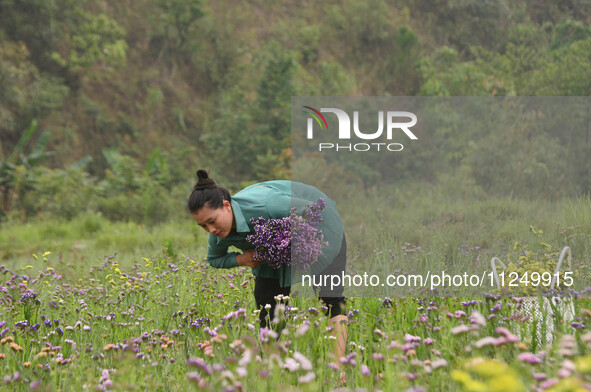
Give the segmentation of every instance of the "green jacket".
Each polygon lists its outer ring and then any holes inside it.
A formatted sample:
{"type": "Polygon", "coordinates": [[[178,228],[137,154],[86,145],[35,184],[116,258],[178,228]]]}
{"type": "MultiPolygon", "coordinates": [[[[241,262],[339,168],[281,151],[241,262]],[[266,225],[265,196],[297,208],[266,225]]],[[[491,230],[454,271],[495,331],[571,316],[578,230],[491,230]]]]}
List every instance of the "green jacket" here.
{"type": "MultiPolygon", "coordinates": [[[[302,183],[289,181],[270,181],[252,185],[240,191],[232,197],[231,204],[237,229],[231,231],[227,238],[220,238],[210,233],[209,246],[207,258],[211,266],[217,268],[230,268],[238,266],[236,259],[238,252],[228,252],[228,247],[233,246],[243,251],[255,247],[246,241],[246,236],[254,233],[253,226],[249,221],[253,218],[281,218],[289,216],[291,207],[296,207],[300,214],[306,205],[314,202],[319,198],[323,198],[326,203],[326,207],[322,214],[323,222],[319,227],[328,243],[322,250],[317,262],[310,267],[310,273],[317,274],[323,271],[335,258],[340,250],[344,233],[344,227],[336,208],[336,203],[323,193],[314,187],[302,183]]],[[[297,279],[292,279],[292,272],[290,266],[274,269],[265,264],[261,264],[251,270],[256,277],[269,278],[277,278],[282,287],[290,286],[297,279]]]]}

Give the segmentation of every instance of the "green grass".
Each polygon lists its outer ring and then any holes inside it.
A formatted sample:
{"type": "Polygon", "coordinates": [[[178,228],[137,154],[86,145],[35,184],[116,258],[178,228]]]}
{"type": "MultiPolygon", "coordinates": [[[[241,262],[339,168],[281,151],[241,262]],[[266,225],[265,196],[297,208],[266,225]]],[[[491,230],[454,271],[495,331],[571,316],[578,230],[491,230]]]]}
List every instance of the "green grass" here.
{"type": "Polygon", "coordinates": [[[34,260],[33,255],[49,251],[56,255],[59,262],[73,268],[77,278],[86,274],[89,267],[102,261],[106,255],[111,255],[116,251],[119,262],[126,268],[131,266],[143,257],[151,257],[163,252],[175,254],[182,254],[196,258],[206,256],[207,233],[197,226],[189,215],[185,221],[164,223],[153,226],[147,226],[129,222],[112,222],[97,214],[82,215],[71,222],[54,220],[48,221],[32,221],[25,224],[14,222],[3,223],[0,227],[0,263],[11,269],[17,269],[31,264],[34,260]]]}
{"type": "MultiPolygon", "coordinates": [[[[285,328],[280,338],[261,339],[254,305],[252,276],[249,269],[215,270],[202,261],[206,253],[206,233],[187,216],[187,220],[148,227],[131,223],[111,222],[98,215],[86,215],[71,222],[33,221],[26,224],[5,221],[0,228],[3,260],[2,283],[0,319],[3,342],[0,346],[0,374],[6,381],[0,389],[29,391],[32,382],[40,381],[39,390],[76,390],[102,388],[113,390],[221,390],[232,387],[247,390],[275,390],[280,384],[287,390],[313,391],[363,387],[369,390],[404,391],[414,386],[434,390],[466,391],[480,383],[482,390],[493,390],[500,380],[515,391],[525,391],[543,383],[532,378],[535,372],[557,379],[564,359],[572,360],[575,366],[569,377],[559,380],[561,387],[588,384],[591,359],[588,328],[591,323],[591,304],[586,297],[574,301],[579,329],[545,309],[541,317],[552,317],[556,324],[551,340],[538,342],[532,321],[523,321],[526,311],[509,298],[417,298],[410,295],[394,299],[386,290],[372,298],[348,297],[348,353],[355,357],[339,370],[331,369],[332,338],[318,298],[293,294],[284,316],[285,328]],[[502,339],[504,333],[499,327],[507,328],[518,341],[481,346],[482,338],[502,339]],[[293,372],[284,366],[299,359],[299,352],[313,364],[309,371],[303,363],[293,372]],[[524,352],[536,354],[542,363],[531,364],[519,358],[524,352]],[[479,326],[469,319],[478,311],[487,321],[479,326]],[[456,331],[463,324],[473,329],[469,332],[456,331]],[[30,291],[36,294],[31,300],[20,296],[30,291]],[[417,339],[415,347],[404,346],[409,339],[417,339]],[[26,319],[28,326],[15,326],[26,319]]],[[[347,228],[350,267],[361,273],[368,265],[388,262],[392,254],[396,265],[408,263],[421,270],[449,265],[483,270],[492,251],[504,260],[529,254],[536,259],[570,245],[576,262],[589,263],[591,205],[588,198],[555,202],[478,198],[458,203],[438,192],[419,192],[411,199],[398,196],[384,197],[362,197],[338,204],[347,228]],[[483,266],[472,264],[480,254],[483,266]]]]}

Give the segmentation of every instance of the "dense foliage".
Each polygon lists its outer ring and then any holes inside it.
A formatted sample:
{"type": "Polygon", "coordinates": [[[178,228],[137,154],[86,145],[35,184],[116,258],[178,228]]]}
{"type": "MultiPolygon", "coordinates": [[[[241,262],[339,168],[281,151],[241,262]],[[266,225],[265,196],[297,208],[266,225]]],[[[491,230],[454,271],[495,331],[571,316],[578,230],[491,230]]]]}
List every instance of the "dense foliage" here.
{"type": "MultiPolygon", "coordinates": [[[[297,95],[586,95],[591,94],[589,3],[584,1],[482,1],[398,0],[393,2],[333,0],[320,5],[289,1],[275,3],[195,0],[114,2],[54,0],[44,2],[0,0],[0,188],[3,214],[15,212],[24,218],[41,213],[40,201],[47,203],[44,212],[60,210],[65,198],[71,200],[68,214],[75,215],[87,209],[138,221],[163,219],[170,214],[157,207],[148,207],[157,215],[118,202],[125,195],[154,201],[168,199],[165,189],[186,186],[187,176],[199,165],[211,167],[231,189],[252,181],[289,177],[290,139],[289,97],[297,95]],[[19,156],[47,151],[53,153],[33,162],[19,156]],[[36,120],[38,130],[20,145],[19,141],[36,120]],[[64,197],[54,197],[47,187],[64,192],[64,197]]],[[[483,150],[505,151],[495,159],[510,162],[520,158],[504,146],[505,138],[492,136],[472,145],[452,145],[444,159],[451,168],[491,165],[481,160],[483,150]]],[[[568,150],[560,152],[559,159],[577,161],[590,154],[589,126],[568,150]]],[[[581,186],[568,195],[589,193],[589,162],[577,168],[581,186]]],[[[433,153],[439,137],[447,144],[444,127],[425,154],[433,153]]],[[[425,180],[431,180],[431,172],[412,169],[425,180]]]]}

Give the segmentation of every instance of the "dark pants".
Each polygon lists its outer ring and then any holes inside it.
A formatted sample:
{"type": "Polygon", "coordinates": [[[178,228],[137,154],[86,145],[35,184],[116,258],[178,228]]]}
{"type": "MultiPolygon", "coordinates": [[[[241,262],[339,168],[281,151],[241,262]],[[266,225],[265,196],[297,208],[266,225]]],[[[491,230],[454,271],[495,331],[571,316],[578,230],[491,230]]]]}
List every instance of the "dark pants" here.
{"type": "MultiPolygon", "coordinates": [[[[271,321],[275,314],[276,301],[274,297],[280,294],[288,297],[291,291],[291,286],[285,287],[281,287],[278,280],[273,278],[264,278],[256,277],[255,282],[254,295],[257,308],[260,309],[259,319],[261,328],[266,327],[267,323],[266,318],[268,314],[271,321]],[[266,304],[272,305],[269,310],[265,309],[266,304]]],[[[345,299],[343,295],[344,287],[340,286],[332,289],[325,287],[315,287],[315,291],[317,292],[320,299],[328,309],[325,314],[330,316],[331,318],[345,313],[345,299]]],[[[320,275],[341,275],[345,269],[346,263],[346,238],[343,236],[342,246],[338,254],[333,261],[320,275]]]]}

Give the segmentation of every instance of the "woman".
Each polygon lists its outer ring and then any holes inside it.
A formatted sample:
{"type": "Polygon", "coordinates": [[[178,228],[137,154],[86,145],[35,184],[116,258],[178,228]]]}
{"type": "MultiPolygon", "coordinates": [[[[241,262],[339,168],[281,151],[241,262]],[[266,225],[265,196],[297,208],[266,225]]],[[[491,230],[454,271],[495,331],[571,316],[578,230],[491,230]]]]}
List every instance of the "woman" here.
{"type": "MultiPolygon", "coordinates": [[[[326,207],[322,214],[323,222],[319,227],[328,243],[322,250],[317,262],[311,266],[311,274],[331,275],[336,274],[340,276],[346,265],[346,244],[343,224],[336,210],[336,204],[322,192],[312,186],[290,181],[270,181],[256,184],[248,187],[231,197],[227,189],[218,185],[210,178],[206,170],[197,170],[198,181],[194,187],[188,202],[188,207],[197,223],[210,234],[207,259],[211,266],[218,268],[230,268],[240,266],[250,266],[256,278],[254,292],[256,305],[260,310],[260,325],[265,328],[267,315],[273,320],[276,301],[275,296],[282,294],[287,297],[290,293],[292,278],[291,269],[288,265],[275,269],[256,260],[253,245],[246,241],[246,236],[254,233],[251,218],[281,218],[289,216],[291,207],[296,206],[301,213],[304,207],[320,198],[325,199],[326,207]],[[240,249],[243,253],[227,252],[230,245],[240,249]]],[[[320,299],[326,304],[331,322],[335,324],[337,335],[337,358],[344,355],[345,350],[346,332],[340,321],[346,320],[344,305],[343,286],[335,288],[319,287],[317,291],[320,299]]]]}

